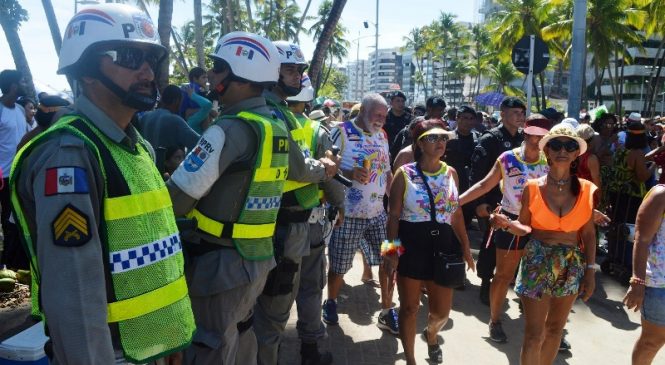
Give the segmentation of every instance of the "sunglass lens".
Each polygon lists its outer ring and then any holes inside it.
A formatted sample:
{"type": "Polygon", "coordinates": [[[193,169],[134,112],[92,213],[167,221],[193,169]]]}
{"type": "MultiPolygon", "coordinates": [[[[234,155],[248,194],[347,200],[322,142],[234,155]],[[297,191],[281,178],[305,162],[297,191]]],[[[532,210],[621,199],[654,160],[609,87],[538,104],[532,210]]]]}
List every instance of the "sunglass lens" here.
{"type": "Polygon", "coordinates": [[[577,141],[571,140],[572,141],[565,142],[564,146],[567,152],[573,152],[579,149],[579,145],[577,141]]]}

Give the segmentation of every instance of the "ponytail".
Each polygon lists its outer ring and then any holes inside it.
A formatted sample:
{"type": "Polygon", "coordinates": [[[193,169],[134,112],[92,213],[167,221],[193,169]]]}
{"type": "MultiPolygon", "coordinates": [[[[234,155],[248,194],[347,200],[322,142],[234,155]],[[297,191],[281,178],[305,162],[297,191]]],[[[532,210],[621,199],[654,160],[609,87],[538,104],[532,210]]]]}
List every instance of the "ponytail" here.
{"type": "Polygon", "coordinates": [[[576,198],[580,193],[581,187],[581,184],[577,175],[577,170],[579,163],[579,157],[578,157],[571,163],[570,170],[570,176],[571,182],[570,186],[571,192],[576,198]]]}

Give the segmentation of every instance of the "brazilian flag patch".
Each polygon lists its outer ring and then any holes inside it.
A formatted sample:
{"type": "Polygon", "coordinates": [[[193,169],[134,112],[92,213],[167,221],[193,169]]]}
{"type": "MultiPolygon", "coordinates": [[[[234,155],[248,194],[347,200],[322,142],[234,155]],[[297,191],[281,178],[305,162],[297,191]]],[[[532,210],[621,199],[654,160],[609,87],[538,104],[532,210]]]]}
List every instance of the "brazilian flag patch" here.
{"type": "Polygon", "coordinates": [[[53,238],[55,245],[67,247],[74,247],[83,245],[89,241],[91,237],[89,220],[87,215],[82,212],[71,204],[67,204],[53,221],[52,226],[53,238]]]}

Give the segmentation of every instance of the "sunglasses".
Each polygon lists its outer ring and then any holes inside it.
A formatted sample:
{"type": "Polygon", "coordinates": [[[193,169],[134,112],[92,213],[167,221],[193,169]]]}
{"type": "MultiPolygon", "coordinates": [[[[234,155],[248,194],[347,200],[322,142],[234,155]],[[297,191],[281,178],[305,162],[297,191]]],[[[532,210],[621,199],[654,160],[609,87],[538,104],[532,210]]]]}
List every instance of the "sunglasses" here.
{"type": "Polygon", "coordinates": [[[422,137],[422,140],[428,143],[429,143],[433,144],[441,141],[442,142],[447,142],[448,140],[448,136],[444,135],[436,134],[430,134],[432,135],[427,135],[422,137]]]}
{"type": "Polygon", "coordinates": [[[566,150],[568,152],[573,152],[577,150],[579,150],[580,147],[578,142],[574,140],[569,140],[565,141],[565,142],[558,139],[551,139],[547,144],[547,145],[551,150],[555,152],[559,152],[562,148],[566,150]]]}
{"type": "Polygon", "coordinates": [[[113,63],[121,67],[133,70],[139,70],[145,61],[146,61],[153,71],[157,70],[160,62],[163,60],[164,56],[163,52],[156,52],[153,50],[148,50],[132,47],[119,47],[117,48],[101,52],[100,55],[108,56],[112,59],[113,63]]]}

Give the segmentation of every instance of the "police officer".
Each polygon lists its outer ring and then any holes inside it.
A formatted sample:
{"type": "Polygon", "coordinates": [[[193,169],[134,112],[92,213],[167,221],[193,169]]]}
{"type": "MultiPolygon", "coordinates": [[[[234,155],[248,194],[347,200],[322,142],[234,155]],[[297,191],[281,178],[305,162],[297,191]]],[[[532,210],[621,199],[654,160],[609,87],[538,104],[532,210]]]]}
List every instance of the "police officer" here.
{"type": "MultiPolygon", "coordinates": [[[[500,106],[501,124],[483,133],[474,150],[471,159],[471,167],[469,177],[471,186],[484,178],[490,170],[498,157],[502,152],[519,147],[524,139],[521,129],[524,125],[526,106],[521,100],[515,97],[505,97],[500,106]]],[[[480,301],[489,306],[489,296],[490,282],[494,275],[495,261],[495,249],[493,245],[487,247],[486,242],[490,229],[486,229],[485,237],[481,243],[477,266],[477,275],[482,279],[480,294],[480,301]]],[[[492,210],[501,202],[502,194],[498,186],[494,189],[473,203],[475,211],[480,223],[487,227],[487,219],[492,210]]]]}
{"type": "Polygon", "coordinates": [[[299,94],[301,87],[301,77],[307,66],[299,46],[285,41],[273,42],[278,51],[281,64],[278,84],[264,94],[269,105],[281,120],[285,121],[294,144],[289,153],[289,172],[278,216],[274,239],[277,267],[271,272],[262,294],[257,300],[256,311],[255,330],[259,347],[258,364],[273,365],[277,363],[279,344],[299,287],[301,258],[309,251],[308,233],[311,209],[319,205],[318,183],[330,178],[337,172],[337,166],[331,159],[324,157],[318,160],[311,158],[312,152],[305,136],[310,132],[303,127],[288,108],[286,98],[299,94]]]}
{"type": "MultiPolygon", "coordinates": [[[[459,193],[461,194],[469,188],[469,171],[471,167],[471,158],[481,134],[473,129],[476,116],[475,110],[471,107],[463,104],[457,111],[456,117],[457,125],[454,131],[455,137],[448,141],[443,160],[457,171],[459,179],[459,193]]],[[[473,209],[463,207],[464,218],[467,225],[470,223],[473,215],[473,209]]]]}
{"type": "Polygon", "coordinates": [[[176,215],[186,215],[197,220],[197,230],[184,241],[188,261],[187,274],[197,327],[192,346],[185,351],[185,363],[198,365],[215,364],[250,364],[256,362],[256,341],[252,329],[252,312],[255,301],[264,286],[268,273],[274,266],[272,238],[288,165],[288,136],[284,124],[273,117],[262,96],[264,88],[276,83],[279,71],[279,57],[272,43],[264,37],[244,32],[231,32],[220,38],[210,57],[214,63],[208,74],[211,90],[224,108],[215,123],[206,130],[197,144],[167,182],[176,215]]]}
{"type": "MultiPolygon", "coordinates": [[[[319,198],[323,202],[313,209],[309,219],[309,230],[308,234],[309,250],[302,258],[300,280],[296,301],[298,313],[297,329],[301,344],[301,350],[302,364],[331,364],[332,356],[329,352],[319,353],[317,342],[325,337],[326,330],[321,318],[322,289],[325,285],[326,277],[325,239],[332,231],[332,221],[338,213],[338,225],[343,220],[344,210],[344,186],[336,181],[332,180],[319,185],[319,198]]],[[[301,82],[301,91],[298,95],[287,98],[289,107],[302,127],[308,132],[305,139],[310,142],[310,148],[314,158],[320,158],[325,156],[325,151],[333,149],[329,130],[319,122],[309,119],[304,113],[306,104],[314,98],[314,92],[308,75],[304,73],[301,82]]]]}
{"type": "Polygon", "coordinates": [[[150,17],[132,7],[118,4],[103,4],[80,11],[71,20],[67,26],[60,54],[58,73],[67,75],[78,83],[82,93],[76,100],[73,113],[63,117],[19,152],[11,180],[16,192],[13,197],[14,213],[21,227],[39,292],[32,302],[44,315],[52,345],[47,347],[52,364],[95,364],[142,363],[172,354],[190,343],[194,329],[194,320],[184,275],[182,247],[167,189],[153,161],[153,151],[130,123],[136,112],[153,108],[158,95],[153,75],[167,51],[160,45],[150,17]]]}

